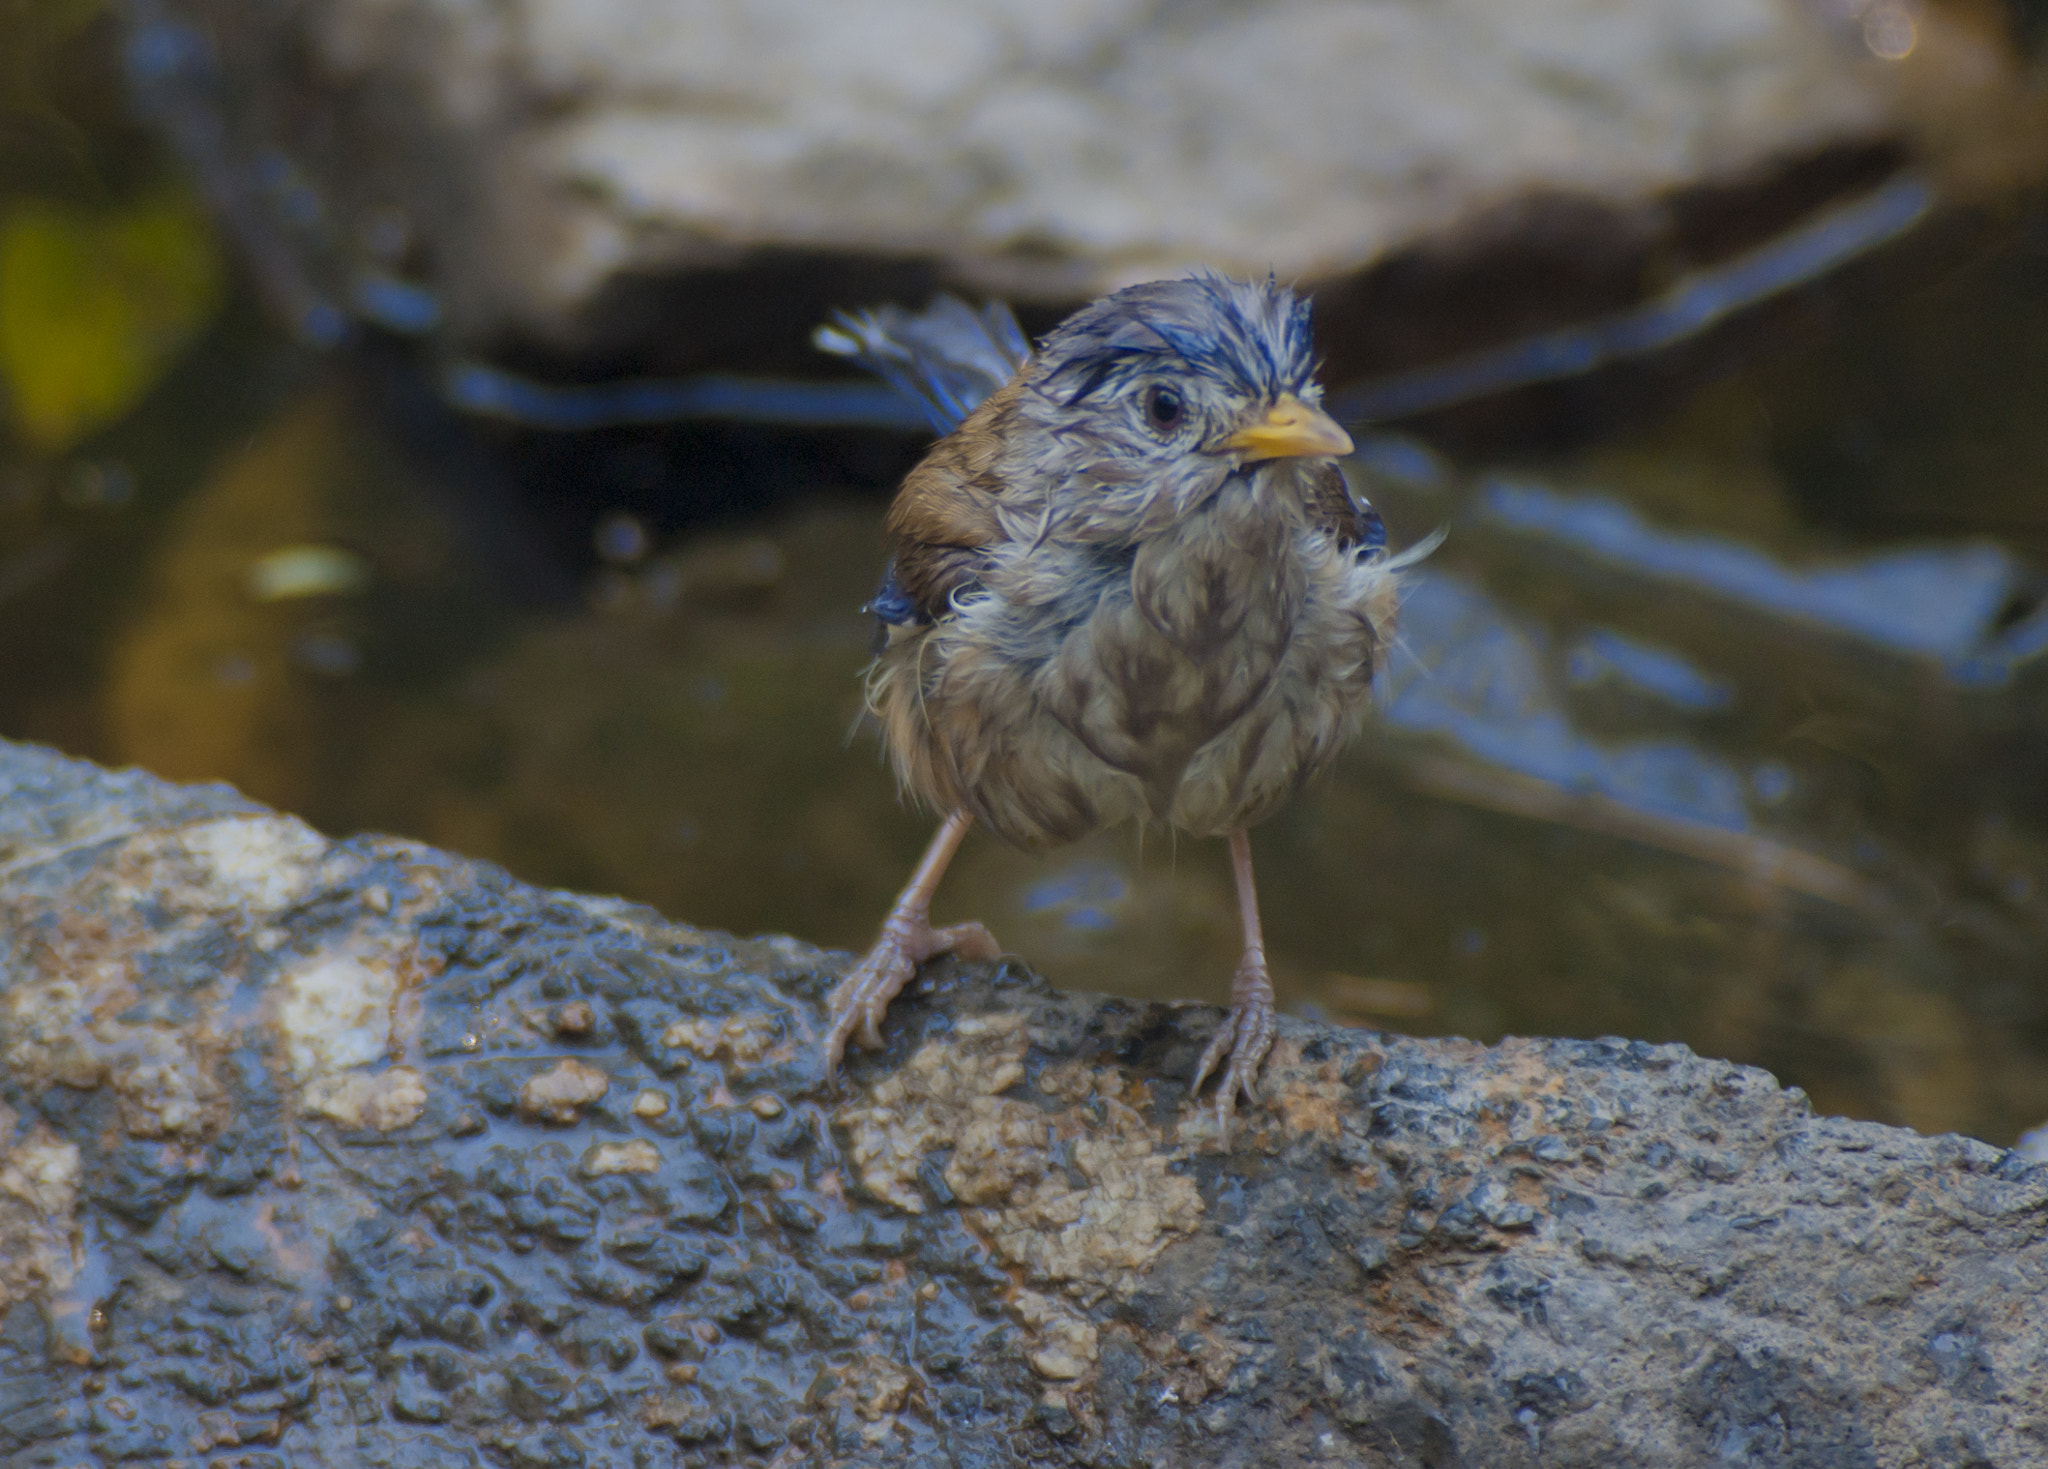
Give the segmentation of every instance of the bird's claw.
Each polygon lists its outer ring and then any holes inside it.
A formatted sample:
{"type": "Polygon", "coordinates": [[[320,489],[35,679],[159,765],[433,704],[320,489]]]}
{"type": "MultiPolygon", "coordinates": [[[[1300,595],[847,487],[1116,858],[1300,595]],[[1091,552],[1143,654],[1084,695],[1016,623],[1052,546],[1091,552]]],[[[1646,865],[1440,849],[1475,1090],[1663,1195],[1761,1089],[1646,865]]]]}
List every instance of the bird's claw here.
{"type": "Polygon", "coordinates": [[[849,1038],[868,1050],[883,1045],[879,1025],[891,1000],[906,986],[924,960],[950,952],[973,961],[992,961],[1002,955],[998,945],[984,925],[970,922],[935,930],[920,915],[892,914],[874,947],[837,983],[826,1004],[831,1020],[824,1042],[827,1077],[835,1076],[849,1038]]]}
{"type": "Polygon", "coordinates": [[[1258,1100],[1255,1084],[1265,1058],[1273,1043],[1276,1025],[1270,994],[1252,993],[1234,1001],[1198,1064],[1191,1092],[1198,1095],[1205,1080],[1226,1058],[1214,1103],[1219,1133],[1227,1140],[1230,1119],[1239,1095],[1249,1104],[1258,1100]]]}

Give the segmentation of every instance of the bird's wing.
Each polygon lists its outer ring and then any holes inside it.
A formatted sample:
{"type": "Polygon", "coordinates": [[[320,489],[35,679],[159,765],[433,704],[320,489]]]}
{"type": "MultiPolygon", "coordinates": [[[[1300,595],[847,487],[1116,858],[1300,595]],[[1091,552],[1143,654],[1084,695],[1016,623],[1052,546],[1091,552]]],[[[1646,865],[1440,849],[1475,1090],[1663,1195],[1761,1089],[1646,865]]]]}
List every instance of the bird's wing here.
{"type": "Polygon", "coordinates": [[[887,644],[888,627],[927,625],[951,613],[955,596],[976,590],[987,561],[981,548],[921,544],[901,546],[887,564],[875,597],[862,609],[875,616],[877,623],[874,639],[877,651],[887,644]]]}
{"type": "Polygon", "coordinates": [[[889,627],[930,623],[950,611],[955,596],[977,585],[985,547],[1000,534],[988,502],[996,490],[991,468],[994,437],[969,425],[969,419],[985,419],[1032,350],[1008,306],[992,301],[978,311],[953,296],[940,295],[921,313],[892,305],[856,312],[837,312],[813,337],[819,349],[857,362],[921,405],[942,440],[906,481],[891,511],[887,530],[895,551],[866,610],[876,617],[876,648],[886,645],[889,627]]]}
{"type": "Polygon", "coordinates": [[[1384,550],[1386,543],[1385,529],[1378,512],[1368,503],[1354,495],[1345,476],[1335,462],[1326,462],[1312,471],[1309,510],[1312,523],[1335,539],[1340,547],[1357,551],[1361,556],[1384,550]]]}
{"type": "MultiPolygon", "coordinates": [[[[1004,535],[995,505],[1002,488],[997,465],[1008,421],[1023,390],[1021,380],[1014,377],[985,398],[954,431],[939,441],[905,480],[891,506],[885,528],[894,554],[884,580],[903,622],[928,623],[949,614],[957,597],[977,587],[989,551],[1004,535]]],[[[879,599],[869,605],[884,622],[893,621],[879,599]]]]}
{"type": "Polygon", "coordinates": [[[886,562],[876,593],[862,609],[876,619],[870,642],[872,652],[878,655],[889,645],[890,628],[926,626],[950,613],[954,595],[978,588],[984,553],[975,548],[907,544],[886,562]]]}
{"type": "Polygon", "coordinates": [[[1011,377],[1029,356],[1032,348],[1006,304],[992,301],[977,311],[956,297],[940,295],[921,313],[891,305],[855,312],[838,311],[813,336],[820,350],[857,362],[923,407],[937,434],[949,434],[1011,377]]]}

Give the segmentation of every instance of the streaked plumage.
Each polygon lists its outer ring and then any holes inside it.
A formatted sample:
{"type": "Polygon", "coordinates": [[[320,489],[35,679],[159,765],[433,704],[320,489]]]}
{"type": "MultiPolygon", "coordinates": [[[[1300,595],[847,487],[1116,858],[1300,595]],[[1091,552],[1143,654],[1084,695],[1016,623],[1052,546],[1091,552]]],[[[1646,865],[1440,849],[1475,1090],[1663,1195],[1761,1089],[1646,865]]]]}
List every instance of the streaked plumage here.
{"type": "MultiPolygon", "coordinates": [[[[1199,836],[1232,835],[1247,923],[1247,957],[1233,991],[1233,1022],[1202,1068],[1231,1052],[1220,1108],[1249,1087],[1271,1036],[1270,1001],[1242,835],[1334,759],[1368,713],[1372,672],[1395,616],[1395,570],[1374,512],[1354,498],[1331,456],[1351,444],[1319,411],[1307,305],[1283,287],[1204,276],[1132,286],[1075,313],[941,441],[906,479],[888,516],[891,568],[873,605],[881,632],[868,695],[903,788],[950,821],[932,855],[939,869],[971,816],[1017,846],[1039,848],[1133,819],[1199,836]]],[[[882,1007],[921,957],[953,947],[993,950],[979,926],[932,936],[914,882],[876,948],[835,995],[831,1060],[857,1025],[869,1044],[882,1007]]],[[[878,317],[843,321],[840,348],[868,358],[893,350],[898,382],[936,377],[956,403],[962,381],[994,381],[1006,334],[953,302],[967,347],[950,355],[908,345],[878,317]]]]}

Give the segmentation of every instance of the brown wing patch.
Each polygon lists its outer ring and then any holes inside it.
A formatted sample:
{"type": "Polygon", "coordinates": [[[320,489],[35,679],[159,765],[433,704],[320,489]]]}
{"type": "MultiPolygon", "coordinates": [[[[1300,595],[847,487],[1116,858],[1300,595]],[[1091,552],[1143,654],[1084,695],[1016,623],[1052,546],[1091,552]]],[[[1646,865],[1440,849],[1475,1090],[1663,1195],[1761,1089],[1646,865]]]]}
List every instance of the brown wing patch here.
{"type": "Polygon", "coordinates": [[[921,620],[934,621],[950,612],[953,595],[977,584],[987,559],[981,548],[918,544],[900,546],[895,555],[894,572],[899,589],[909,598],[921,620]]]}
{"type": "Polygon", "coordinates": [[[985,562],[984,550],[1002,537],[994,503],[1001,487],[996,467],[1006,427],[1023,386],[1015,379],[983,402],[954,432],[937,442],[905,479],[889,511],[885,527],[892,549],[897,582],[925,619],[944,616],[955,593],[976,581],[985,562]]]}

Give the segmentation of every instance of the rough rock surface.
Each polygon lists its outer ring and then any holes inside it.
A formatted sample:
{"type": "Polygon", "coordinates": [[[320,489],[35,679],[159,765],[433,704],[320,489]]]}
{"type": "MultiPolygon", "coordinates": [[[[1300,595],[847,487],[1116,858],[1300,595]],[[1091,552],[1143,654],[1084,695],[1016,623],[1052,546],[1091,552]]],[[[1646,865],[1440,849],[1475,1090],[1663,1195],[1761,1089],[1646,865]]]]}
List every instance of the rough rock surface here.
{"type": "Polygon", "coordinates": [[[890,1047],[826,1086],[815,1053],[819,998],[844,959],[786,939],[730,940],[616,902],[526,888],[497,870],[388,838],[329,841],[220,787],[185,788],[0,745],[0,1460],[13,1467],[149,1462],[308,1466],[1065,1465],[2026,1466],[2048,1458],[2048,1172],[1981,1144],[1820,1117],[1762,1073],[1643,1043],[1510,1040],[1492,1048],[1285,1023],[1259,1107],[1224,1149],[1183,1085],[1216,1012],[1055,994],[1017,969],[945,970],[893,1015],[890,1047]]]}
{"type": "Polygon", "coordinates": [[[406,276],[436,291],[455,339],[474,348],[523,342],[670,371],[792,356],[826,307],[947,285],[1055,305],[1196,264],[1329,284],[1398,260],[1402,290],[1435,285],[1435,306],[1481,311],[1491,332],[1512,331],[1529,299],[1568,314],[1624,301],[1698,259],[1724,256],[1924,146],[1983,158],[2011,128],[1962,148],[1943,134],[1955,115],[1993,110],[2018,73],[1985,9],[1879,0],[1526,0],[1506,8],[1487,0],[1270,0],[1228,5],[968,0],[875,0],[852,8],[795,0],[530,0],[488,7],[428,0],[146,0],[133,13],[189,18],[218,49],[225,75],[208,102],[225,120],[196,127],[250,173],[249,206],[332,272],[377,282],[406,276]],[[646,284],[702,276],[651,310],[646,284]],[[1503,288],[1503,266],[1539,277],[1503,288]]]}

